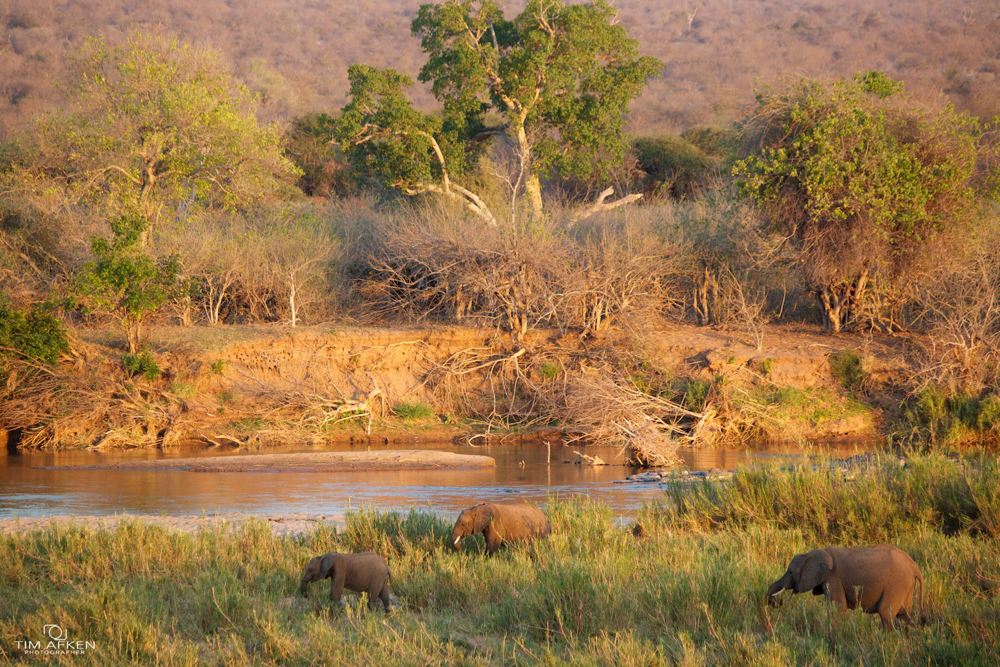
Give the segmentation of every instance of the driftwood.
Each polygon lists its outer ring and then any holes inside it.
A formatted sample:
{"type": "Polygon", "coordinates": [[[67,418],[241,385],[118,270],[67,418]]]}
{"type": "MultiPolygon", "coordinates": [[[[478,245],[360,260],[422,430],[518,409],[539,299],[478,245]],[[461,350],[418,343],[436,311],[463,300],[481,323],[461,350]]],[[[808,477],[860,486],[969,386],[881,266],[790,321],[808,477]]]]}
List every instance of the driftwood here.
{"type": "Polygon", "coordinates": [[[609,464],[599,457],[587,455],[575,450],[574,453],[578,455],[578,459],[574,463],[578,465],[585,463],[591,466],[605,466],[609,464]]]}
{"type": "Polygon", "coordinates": [[[579,375],[567,383],[563,402],[556,410],[557,416],[566,423],[566,429],[578,439],[620,445],[627,464],[648,467],[676,466],[683,463],[676,452],[679,445],[694,438],[700,423],[704,423],[704,414],[688,410],[677,404],[657,396],[650,395],[626,384],[617,382],[608,375],[579,375]]]}
{"type": "Polygon", "coordinates": [[[605,203],[606,199],[614,194],[614,187],[609,187],[601,192],[597,199],[587,206],[575,213],[572,217],[572,222],[579,222],[599,213],[606,212],[637,201],[642,198],[643,194],[632,194],[626,195],[612,202],[605,203]]]}

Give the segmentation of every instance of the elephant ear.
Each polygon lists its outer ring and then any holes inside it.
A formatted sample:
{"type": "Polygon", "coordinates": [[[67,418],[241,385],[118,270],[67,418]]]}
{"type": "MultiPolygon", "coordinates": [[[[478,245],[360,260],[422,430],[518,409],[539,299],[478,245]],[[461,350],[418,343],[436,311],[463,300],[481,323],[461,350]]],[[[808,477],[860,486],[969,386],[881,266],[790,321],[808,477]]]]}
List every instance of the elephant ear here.
{"type": "Polygon", "coordinates": [[[329,553],[322,556],[319,571],[320,575],[319,578],[324,579],[330,576],[331,570],[334,568],[335,554],[329,553]]]}
{"type": "Polygon", "coordinates": [[[823,594],[823,586],[829,579],[834,564],[832,556],[826,550],[818,549],[809,553],[805,563],[802,568],[795,590],[796,594],[812,590],[814,594],[819,595],[823,594]]]}
{"type": "Polygon", "coordinates": [[[480,533],[491,523],[494,518],[495,514],[494,508],[488,504],[483,504],[475,514],[473,524],[474,533],[480,533]]]}

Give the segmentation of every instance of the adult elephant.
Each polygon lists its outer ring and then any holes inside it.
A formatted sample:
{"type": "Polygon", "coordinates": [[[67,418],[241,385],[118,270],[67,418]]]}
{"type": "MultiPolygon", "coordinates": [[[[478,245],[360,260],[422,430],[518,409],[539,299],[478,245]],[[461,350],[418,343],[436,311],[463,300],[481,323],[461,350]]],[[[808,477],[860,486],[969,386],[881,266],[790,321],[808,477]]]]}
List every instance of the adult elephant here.
{"type": "Polygon", "coordinates": [[[483,533],[485,538],[487,551],[491,554],[495,553],[503,543],[515,541],[525,542],[538,537],[550,535],[552,525],[542,511],[535,507],[522,502],[505,502],[503,503],[482,503],[463,511],[456,522],[452,535],[452,544],[456,550],[461,550],[461,539],[474,534],[483,533]]]}
{"type": "Polygon", "coordinates": [[[859,607],[870,614],[878,614],[885,628],[892,628],[894,619],[898,617],[909,625],[913,625],[910,613],[913,609],[913,600],[916,583],[921,583],[920,606],[923,611],[923,579],[919,568],[905,552],[891,545],[884,544],[875,546],[845,548],[833,546],[794,556],[783,576],[769,587],[767,597],[770,606],[779,607],[781,602],[777,595],[785,590],[792,590],[794,594],[810,591],[815,595],[823,595],[842,612],[859,607]]]}

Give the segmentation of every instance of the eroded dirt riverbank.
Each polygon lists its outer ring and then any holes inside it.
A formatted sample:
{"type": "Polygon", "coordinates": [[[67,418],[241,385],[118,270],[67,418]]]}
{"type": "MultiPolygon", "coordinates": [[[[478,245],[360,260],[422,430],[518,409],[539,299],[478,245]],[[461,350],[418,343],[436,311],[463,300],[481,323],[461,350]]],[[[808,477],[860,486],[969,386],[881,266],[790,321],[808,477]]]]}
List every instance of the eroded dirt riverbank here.
{"type": "Polygon", "coordinates": [[[39,376],[0,405],[0,445],[3,449],[81,447],[105,450],[127,447],[169,447],[192,440],[219,445],[313,445],[332,442],[396,444],[429,436],[470,439],[504,421],[570,426],[579,412],[565,402],[574,396],[569,384],[602,381],[618,383],[618,391],[639,388],[695,408],[696,438],[732,439],[732,434],[758,431],[766,437],[800,441],[871,436],[878,432],[882,407],[858,402],[831,373],[829,358],[845,350],[856,350],[864,359],[867,382],[880,383],[906,374],[908,348],[905,340],[822,334],[810,327],[770,326],[759,342],[737,331],[677,325],[644,333],[640,340],[626,331],[605,331],[582,340],[576,333],[536,330],[516,342],[501,339],[494,330],[457,327],[431,328],[345,328],[319,327],[290,331],[272,327],[164,328],[154,330],[151,343],[161,373],[152,381],[130,376],[122,369],[121,352],[106,332],[82,332],[71,356],[61,362],[53,376],[39,376]],[[717,400],[712,391],[737,385],[748,389],[735,397],[748,406],[735,415],[733,399],[717,400]]]}

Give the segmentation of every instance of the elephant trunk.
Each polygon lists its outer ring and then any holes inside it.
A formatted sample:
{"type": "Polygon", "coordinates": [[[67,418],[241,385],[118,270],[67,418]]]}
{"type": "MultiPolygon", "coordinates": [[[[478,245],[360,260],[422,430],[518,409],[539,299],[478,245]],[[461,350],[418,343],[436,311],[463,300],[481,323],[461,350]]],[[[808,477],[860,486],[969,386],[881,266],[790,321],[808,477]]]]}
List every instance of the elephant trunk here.
{"type": "Polygon", "coordinates": [[[305,576],[301,579],[300,586],[300,591],[303,597],[308,597],[308,584],[311,583],[311,577],[305,576]]]}
{"type": "Polygon", "coordinates": [[[792,588],[791,583],[786,575],[769,586],[767,593],[767,601],[769,605],[776,608],[782,606],[780,605],[784,602],[776,596],[784,590],[792,588]]]}
{"type": "Polygon", "coordinates": [[[455,529],[452,534],[452,544],[453,548],[457,551],[462,551],[461,543],[461,539],[466,535],[458,529],[455,529]]]}

